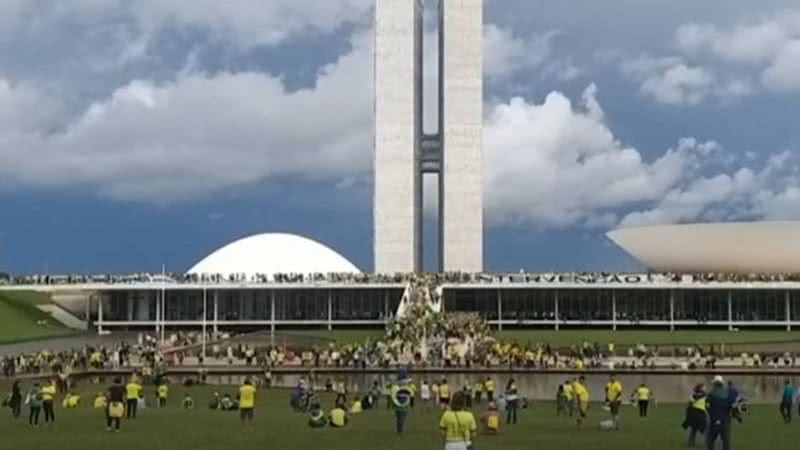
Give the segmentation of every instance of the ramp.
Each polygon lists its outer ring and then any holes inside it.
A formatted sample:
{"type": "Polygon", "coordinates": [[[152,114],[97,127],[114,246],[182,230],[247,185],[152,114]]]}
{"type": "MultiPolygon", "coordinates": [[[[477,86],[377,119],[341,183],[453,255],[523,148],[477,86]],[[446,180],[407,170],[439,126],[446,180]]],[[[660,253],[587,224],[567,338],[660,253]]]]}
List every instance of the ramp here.
{"type": "Polygon", "coordinates": [[[36,305],[37,309],[47,314],[58,322],[71,329],[80,330],[88,330],[88,323],[80,319],[59,306],[54,304],[44,304],[40,305],[36,305]]]}

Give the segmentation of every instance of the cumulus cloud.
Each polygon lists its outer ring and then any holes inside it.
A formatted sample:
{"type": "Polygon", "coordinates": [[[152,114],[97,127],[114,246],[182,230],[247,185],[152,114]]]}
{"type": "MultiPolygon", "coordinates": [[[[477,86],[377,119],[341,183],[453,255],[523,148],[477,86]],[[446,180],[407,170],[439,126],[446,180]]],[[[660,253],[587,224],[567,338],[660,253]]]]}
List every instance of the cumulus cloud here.
{"type": "Polygon", "coordinates": [[[796,39],[786,44],[776,55],[771,65],[765,69],[762,75],[762,80],[765,86],[776,91],[791,91],[800,92],[800,39],[796,39]]]}
{"type": "Polygon", "coordinates": [[[343,24],[366,20],[375,0],[272,0],[267,2],[255,0],[230,0],[223,2],[212,0],[168,0],[146,1],[110,0],[60,0],[49,4],[47,8],[42,8],[40,2],[29,0],[4,0],[0,5],[0,24],[8,31],[46,27],[53,23],[72,20],[89,23],[132,23],[139,33],[132,40],[146,39],[168,27],[176,27],[210,32],[215,38],[246,48],[261,45],[274,45],[303,33],[323,33],[332,31],[343,24]]]}
{"type": "Polygon", "coordinates": [[[494,105],[487,120],[484,133],[486,158],[487,208],[493,222],[502,224],[531,223],[556,226],[607,222],[608,215],[615,208],[659,199],[686,175],[700,165],[706,152],[718,144],[687,139],[652,161],[646,161],[638,150],[620,142],[608,127],[596,96],[596,88],[592,84],[584,93],[581,103],[575,106],[565,95],[556,92],[549,94],[541,105],[532,103],[522,98],[515,98],[508,102],[494,105]]]}
{"type": "Polygon", "coordinates": [[[800,29],[797,25],[800,21],[800,10],[790,10],[740,22],[727,27],[706,23],[694,23],[681,26],[676,32],[675,41],[678,49],[690,57],[704,58],[709,57],[753,69],[759,72],[762,85],[771,90],[787,92],[800,90],[797,74],[800,69],[800,29]]]}
{"type": "Polygon", "coordinates": [[[484,73],[490,82],[497,82],[506,79],[519,71],[535,68],[541,65],[550,55],[554,39],[559,35],[559,31],[551,31],[525,38],[514,34],[510,29],[500,28],[489,23],[484,29],[484,73]]]}
{"type": "Polygon", "coordinates": [[[742,79],[734,79],[723,80],[711,69],[706,67],[691,65],[680,57],[673,56],[665,57],[654,57],[642,55],[636,58],[622,60],[620,67],[623,74],[640,83],[640,92],[644,95],[651,97],[660,103],[675,105],[696,105],[710,98],[722,101],[728,101],[749,95],[753,93],[750,83],[742,79]]]}
{"type": "MultiPolygon", "coordinates": [[[[116,90],[109,98],[96,102],[62,132],[52,133],[45,129],[25,130],[11,123],[13,130],[0,138],[0,178],[38,185],[92,185],[105,195],[125,200],[170,201],[193,197],[226,188],[288,176],[306,179],[332,179],[366,171],[369,167],[371,82],[371,38],[361,36],[353,41],[353,51],[320,71],[314,88],[290,92],[280,79],[261,73],[252,72],[208,74],[200,73],[185,74],[170,82],[135,81],[116,90]]],[[[22,102],[31,95],[24,89],[8,90],[5,95],[22,102]]],[[[12,117],[25,116],[24,112],[18,109],[12,117]]]]}
{"type": "MultiPolygon", "coordinates": [[[[281,181],[286,178],[322,181],[343,190],[363,187],[372,167],[372,38],[364,32],[351,39],[352,51],[319,70],[312,87],[290,91],[282,78],[255,71],[207,72],[190,60],[185,69],[166,81],[157,81],[144,77],[124,84],[72,117],[62,117],[63,100],[34,84],[9,81],[0,77],[0,182],[53,187],[84,187],[115,199],[161,203],[197,198],[227,189],[281,181]]],[[[520,224],[553,227],[575,226],[608,227],[619,221],[623,210],[641,209],[643,214],[659,207],[666,196],[684,197],[698,189],[723,191],[725,176],[737,183],[737,172],[707,175],[703,172],[721,149],[718,143],[687,138],[668,149],[644,152],[620,141],[609,127],[595,85],[588,86],[577,104],[560,92],[551,92],[541,103],[521,97],[494,101],[486,106],[485,138],[487,215],[491,224],[520,224]]],[[[487,78],[500,80],[527,68],[543,66],[545,56],[524,53],[550,42],[553,36],[546,34],[527,40],[492,26],[487,34],[487,78]]],[[[680,58],[629,62],[626,71],[644,82],[685,63],[680,58]]],[[[766,182],[756,183],[762,195],[765,216],[793,197],[792,183],[775,187],[766,182]]],[[[705,96],[718,95],[700,83],[682,83],[682,90],[701,90],[705,96]]],[[[84,6],[102,8],[105,2],[87,2],[84,6]]],[[[677,97],[686,102],[693,94],[681,92],[677,97]]],[[[181,19],[200,27],[201,19],[181,19]]],[[[436,71],[425,73],[429,83],[436,71]]],[[[692,216],[689,210],[678,217],[692,216]]],[[[258,37],[253,42],[269,42],[258,37]]]]}
{"type": "Polygon", "coordinates": [[[665,224],[701,220],[711,220],[720,221],[740,219],[765,218],[771,219],[796,218],[800,215],[800,208],[791,204],[791,200],[798,195],[798,178],[795,158],[787,151],[769,156],[761,169],[757,171],[747,167],[742,167],[732,174],[717,174],[713,176],[703,176],[684,185],[673,188],[653,207],[645,210],[632,212],[625,216],[619,225],[625,227],[658,224],[665,224]]]}

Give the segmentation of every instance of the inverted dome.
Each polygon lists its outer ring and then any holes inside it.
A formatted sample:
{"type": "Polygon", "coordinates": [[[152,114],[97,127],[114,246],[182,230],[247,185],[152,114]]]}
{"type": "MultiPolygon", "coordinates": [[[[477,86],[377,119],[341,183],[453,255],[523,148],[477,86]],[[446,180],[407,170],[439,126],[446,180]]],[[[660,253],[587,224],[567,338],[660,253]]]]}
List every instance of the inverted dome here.
{"type": "Polygon", "coordinates": [[[800,222],[742,222],[651,226],[619,229],[608,233],[608,237],[650,269],[667,272],[785,273],[800,273],[800,222]]]}
{"type": "Polygon", "coordinates": [[[266,275],[270,279],[276,273],[361,273],[359,269],[339,253],[316,241],[297,235],[281,233],[266,233],[240,239],[217,250],[203,259],[189,270],[189,274],[219,274],[226,276],[233,274],[244,274],[249,280],[258,274],[266,275]]]}

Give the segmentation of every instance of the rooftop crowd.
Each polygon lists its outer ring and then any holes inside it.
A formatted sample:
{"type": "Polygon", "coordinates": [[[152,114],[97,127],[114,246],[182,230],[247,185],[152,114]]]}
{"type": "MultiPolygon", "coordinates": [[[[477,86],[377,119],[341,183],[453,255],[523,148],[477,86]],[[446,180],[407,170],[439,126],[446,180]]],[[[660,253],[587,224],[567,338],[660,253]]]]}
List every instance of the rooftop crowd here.
{"type": "Polygon", "coordinates": [[[800,273],[763,274],[759,273],[744,274],[734,273],[656,273],[569,272],[531,273],[522,271],[518,273],[476,273],[452,272],[419,274],[411,273],[383,274],[335,273],[285,273],[248,275],[244,274],[193,274],[171,273],[91,274],[41,274],[19,275],[0,272],[0,285],[21,285],[100,284],[169,283],[190,284],[202,283],[217,284],[233,283],[238,284],[254,283],[303,284],[325,283],[344,284],[404,284],[425,277],[438,284],[532,283],[537,284],[576,283],[582,284],[612,283],[709,283],[722,282],[755,283],[800,282],[800,273]]]}

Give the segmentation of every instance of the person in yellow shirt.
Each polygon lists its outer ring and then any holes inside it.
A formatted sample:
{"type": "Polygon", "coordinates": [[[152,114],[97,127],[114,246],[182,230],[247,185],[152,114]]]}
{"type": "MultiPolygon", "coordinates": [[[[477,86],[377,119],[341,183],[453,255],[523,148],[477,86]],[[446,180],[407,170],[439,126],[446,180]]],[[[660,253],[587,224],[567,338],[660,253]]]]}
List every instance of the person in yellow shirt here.
{"type": "Polygon", "coordinates": [[[254,414],[256,395],[256,389],[252,384],[249,378],[246,378],[239,389],[239,398],[240,418],[243,424],[252,424],[254,418],[254,414]]]}
{"type": "Polygon", "coordinates": [[[611,375],[605,388],[606,398],[612,418],[616,430],[619,430],[620,424],[619,415],[622,402],[622,398],[623,388],[621,382],[613,375],[611,375]]]}
{"type": "Polygon", "coordinates": [[[169,388],[166,381],[162,380],[157,390],[158,403],[160,408],[166,407],[167,400],[169,393],[169,388]]]}
{"type": "Polygon", "coordinates": [[[450,401],[450,391],[449,386],[446,379],[443,379],[440,385],[438,390],[439,396],[439,401],[440,407],[445,408],[449,405],[450,401]]]}
{"type": "Polygon", "coordinates": [[[41,388],[42,406],[43,407],[45,424],[55,424],[54,404],[54,400],[57,392],[55,380],[51,380],[41,388]]]}
{"type": "Polygon", "coordinates": [[[344,403],[337,402],[334,408],[330,411],[329,416],[329,423],[331,427],[336,428],[342,428],[346,426],[349,421],[349,417],[347,411],[345,410],[344,403]]]}
{"type": "Polygon", "coordinates": [[[634,398],[638,407],[640,419],[647,419],[648,413],[648,409],[650,401],[652,397],[652,391],[646,384],[642,383],[633,393],[634,398]]]}
{"type": "Polygon", "coordinates": [[[107,408],[108,403],[107,402],[107,398],[105,394],[106,393],[100,392],[95,396],[93,403],[93,408],[96,409],[103,409],[107,408]]]}
{"type": "Polygon", "coordinates": [[[474,383],[473,388],[474,401],[476,405],[479,405],[482,400],[482,395],[484,387],[483,381],[479,380],[474,383]]]}
{"type": "Polygon", "coordinates": [[[439,425],[443,433],[445,440],[445,450],[466,450],[470,448],[477,429],[477,423],[472,413],[464,410],[465,404],[464,394],[459,391],[454,394],[450,404],[450,408],[444,412],[440,420],[439,425]]]}
{"type": "Polygon", "coordinates": [[[62,401],[62,407],[66,409],[73,409],[78,407],[80,402],[81,396],[71,392],[66,395],[62,401]]]}
{"type": "Polygon", "coordinates": [[[573,388],[575,380],[567,380],[563,385],[563,392],[569,417],[573,417],[575,409],[574,396],[574,390],[573,388]]]}
{"type": "Polygon", "coordinates": [[[493,402],[494,400],[494,395],[496,386],[494,380],[489,377],[487,377],[486,382],[485,380],[484,386],[486,393],[488,402],[493,402]]]}
{"type": "Polygon", "coordinates": [[[126,417],[129,419],[134,419],[137,417],[138,405],[138,401],[141,396],[143,388],[134,375],[125,386],[126,396],[126,417]]]}
{"type": "Polygon", "coordinates": [[[573,385],[573,393],[577,410],[577,424],[579,428],[583,426],[583,423],[587,415],[590,398],[590,393],[586,384],[585,376],[580,376],[577,381],[573,385]]]}

